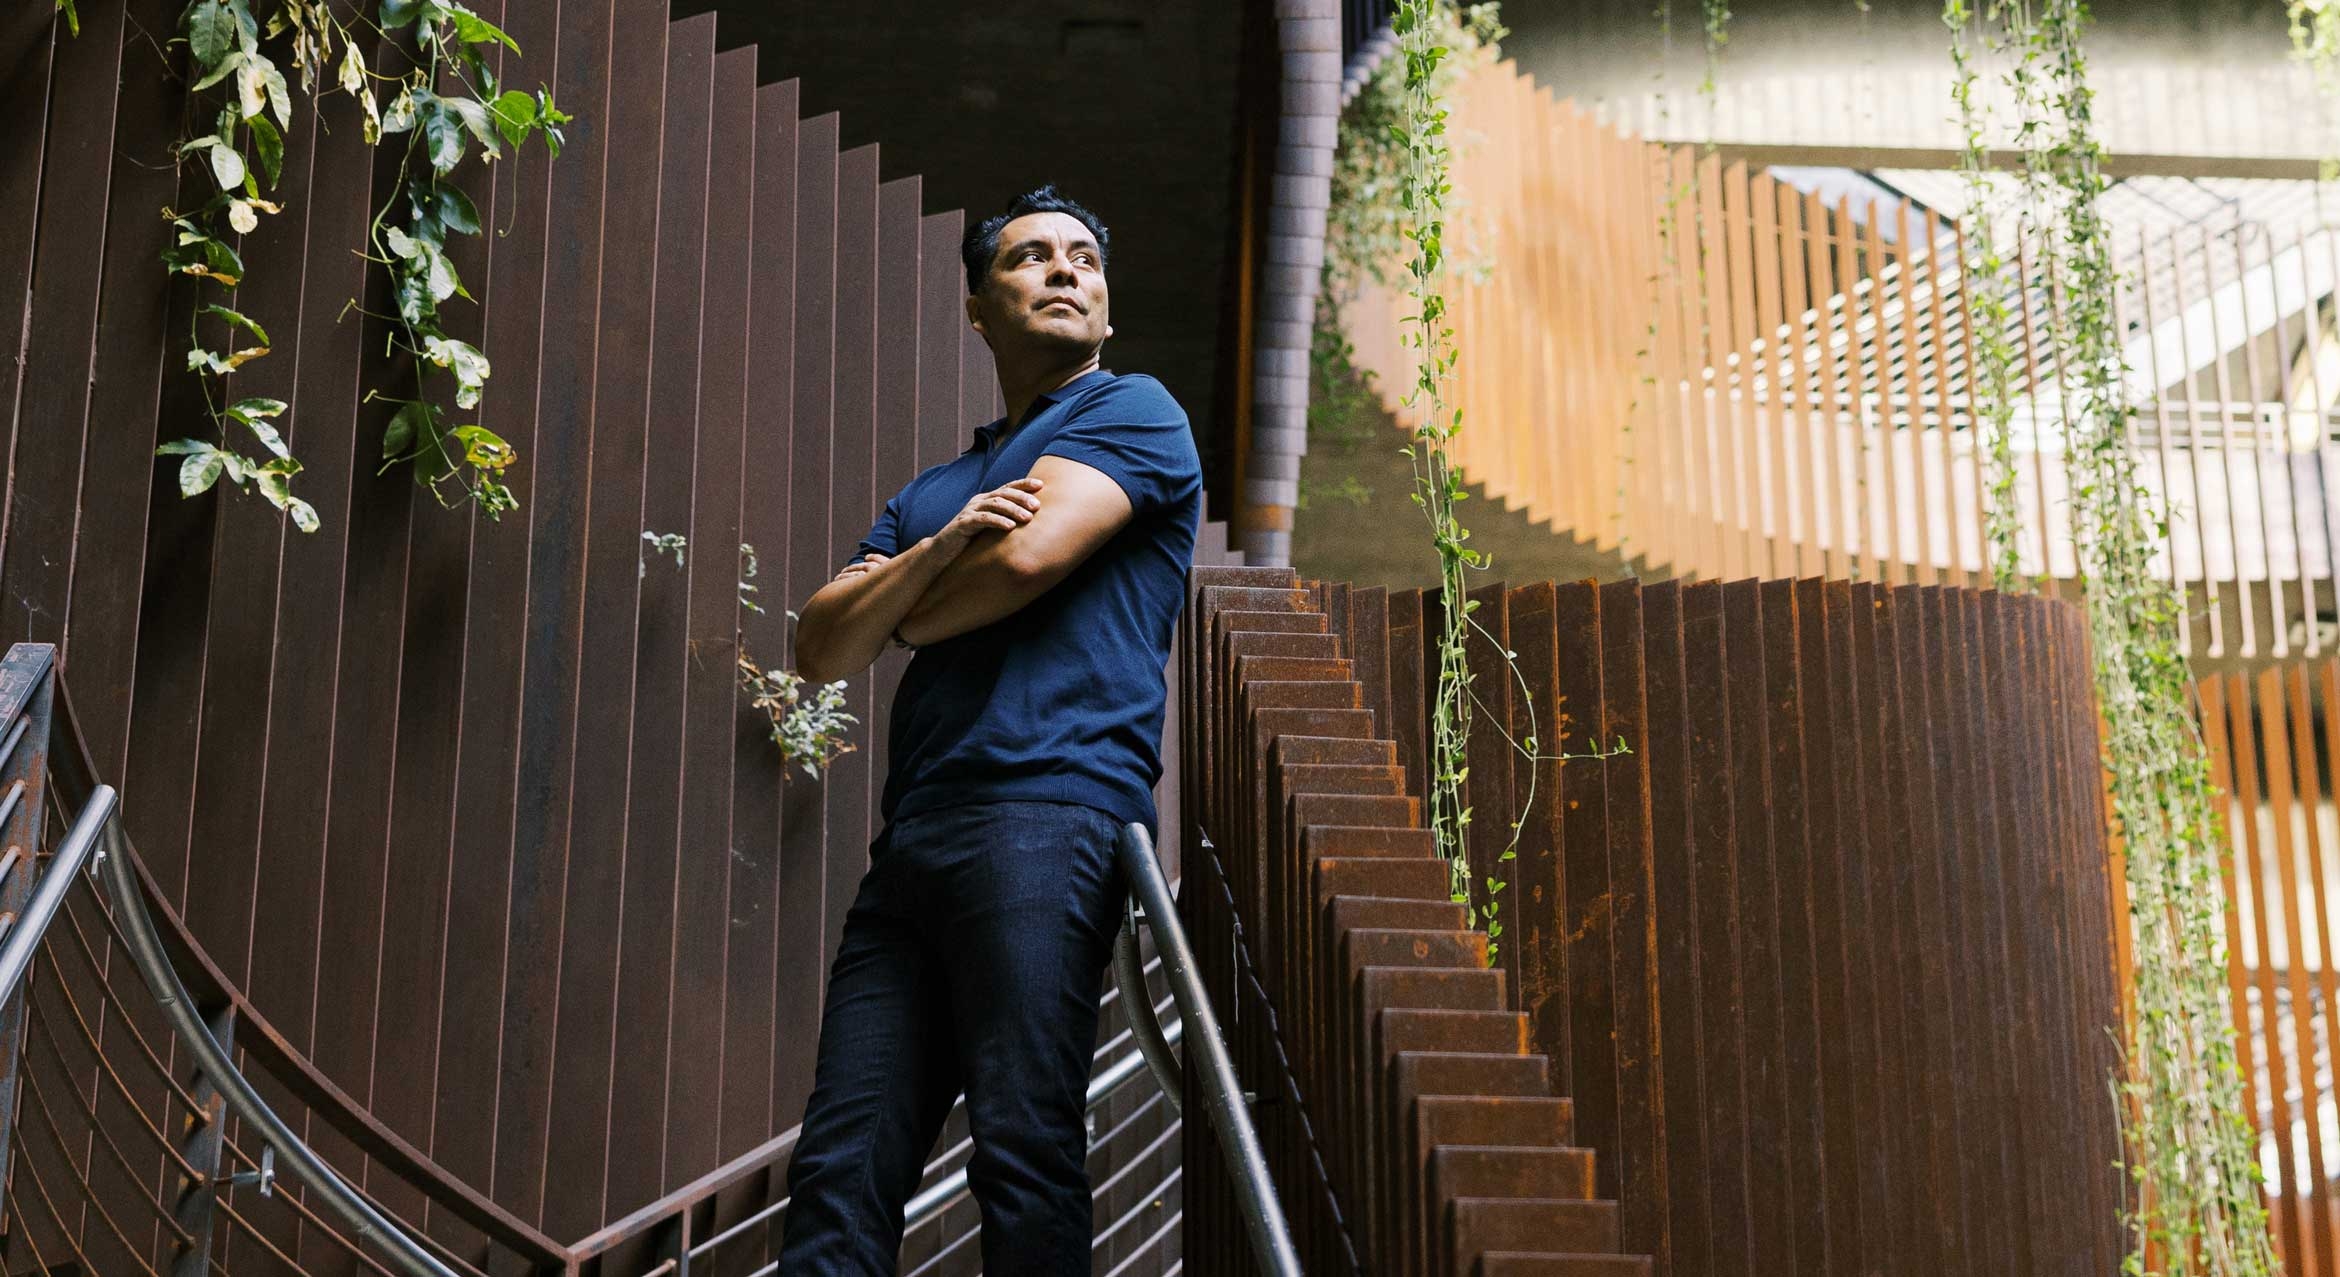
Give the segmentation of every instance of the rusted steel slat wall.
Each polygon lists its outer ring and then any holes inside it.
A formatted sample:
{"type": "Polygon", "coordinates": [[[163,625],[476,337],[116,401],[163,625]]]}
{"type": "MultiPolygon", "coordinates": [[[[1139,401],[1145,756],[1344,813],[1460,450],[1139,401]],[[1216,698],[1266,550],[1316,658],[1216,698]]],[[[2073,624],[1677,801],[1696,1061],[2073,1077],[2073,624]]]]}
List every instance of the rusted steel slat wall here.
{"type": "MultiPolygon", "coordinates": [[[[2117,1262],[2117,1125],[2108,1092],[2116,1018],[2104,822],[2092,802],[2094,728],[2079,612],[2055,602],[1933,587],[1807,582],[1532,587],[1511,591],[1507,630],[1538,710],[1540,750],[1582,755],[1624,744],[1632,753],[1566,760],[1530,811],[1506,904],[1507,935],[1521,938],[1519,994],[1536,1049],[1566,1060],[1579,1140],[1614,1167],[1624,1250],[1653,1254],[1665,1273],[2105,1272],[2117,1262]],[[1943,1175],[1943,1154],[1972,1157],[1970,1179],[1943,1175]]],[[[1506,747],[1472,754],[1472,771],[1518,765],[1506,747]]]]}
{"type": "MultiPolygon", "coordinates": [[[[1477,1256],[1534,1207],[1479,1198],[1609,1199],[1603,1243],[1673,1274],[2110,1272],[2119,1256],[2113,919],[2082,617],[2070,604],[1948,587],[1798,581],[1489,587],[1474,618],[1519,657],[1519,689],[1486,641],[1472,647],[1475,692],[1539,758],[1476,730],[1469,749],[1474,817],[1505,836],[1470,848],[1473,877],[1504,873],[1497,954],[1466,928],[1419,818],[1419,779],[1402,774],[1378,706],[1420,724],[1434,680],[1438,602],[1242,570],[1198,573],[1186,722],[1196,732],[1190,825],[1216,843],[1183,899],[1215,997],[1242,1012],[1233,1036],[1250,1085],[1275,1092],[1288,1057],[1295,1100],[1256,1110],[1313,1271],[1343,1271],[1346,1244],[1376,1272],[1578,1271],[1477,1256]],[[1437,1145],[1576,1146],[1564,1189],[1526,1175],[1527,1154],[1437,1145]],[[1469,1113],[1522,1109],[1520,1095],[1565,1097],[1558,1136],[1516,1115],[1488,1128],[1469,1113]],[[1499,859],[1514,816],[1524,819],[1514,861],[1499,859]]],[[[1190,1260],[1218,1272],[1244,1263],[1240,1225],[1211,1141],[1189,1127],[1190,1260]]],[[[1568,1225],[1552,1216],[1534,1246],[1551,1250],[1568,1225]]]]}
{"type": "MultiPolygon", "coordinates": [[[[235,300],[277,339],[233,389],[290,400],[287,431],[324,529],[302,536],[250,497],[181,498],[155,444],[199,431],[199,384],[170,366],[194,296],[158,268],[184,91],[171,51],[147,37],[175,25],[171,0],[83,0],[76,38],[42,5],[0,18],[0,95],[29,126],[0,159],[0,295],[10,299],[0,408],[11,443],[0,573],[11,637],[58,643],[103,773],[120,784],[141,854],[225,975],[336,1083],[458,1178],[557,1238],[578,1238],[793,1127],[807,1095],[825,970],[879,819],[884,719],[906,656],[891,652],[849,688],[856,747],[824,780],[784,775],[763,721],[734,687],[739,641],[768,668],[788,663],[787,612],[831,576],[889,495],[1002,409],[987,350],[964,322],[959,213],[925,213],[917,178],[884,181],[877,147],[839,150],[836,116],[800,121],[795,84],[756,85],[753,49],[716,53],[712,16],[672,24],[660,0],[480,5],[527,53],[499,52],[506,81],[545,84],[578,119],[557,163],[535,146],[462,174],[492,233],[449,246],[475,305],[451,304],[447,323],[496,361],[478,420],[516,445],[519,512],[492,522],[376,469],[388,405],[364,397],[409,375],[385,362],[379,321],[385,281],[355,253],[397,167],[360,144],[355,105],[343,94],[298,104],[279,197],[287,205],[241,245],[250,271],[235,300]],[[685,564],[643,554],[643,531],[686,535],[685,564]]],[[[1177,1264],[1176,1121],[1137,1084],[1108,1100],[1095,1149],[1100,1270],[1157,1273],[1177,1264]]],[[[28,1223],[56,1255],[76,1233],[117,1261],[170,1256],[150,1206],[125,1197],[28,1223]],[[135,1225],[126,1245],[107,1231],[100,1205],[135,1225]]],[[[56,1186],[83,1181],[102,1140],[25,1146],[56,1186]]],[[[736,1185],[710,1211],[717,1228],[781,1192],[777,1168],[736,1185]]],[[[348,1258],[297,1225],[267,1224],[270,1246],[331,1269],[348,1258]]],[[[962,1203],[924,1243],[964,1272],[973,1214],[962,1203]]],[[[1179,864],[1176,725],[1164,785],[1164,860],[1179,864]]],[[[99,1061],[68,1042],[43,1058],[93,1092],[99,1061]]],[[[246,1232],[220,1253],[244,1277],[280,1262],[246,1232]]],[[[352,1174],[367,1176],[366,1157],[321,1126],[310,1135],[352,1174]]],[[[34,1004],[53,1019],[69,1014],[55,994],[105,977],[73,968],[34,1004]]],[[[477,1233],[440,1210],[427,1223],[450,1246],[477,1247],[477,1233]]],[[[422,1219],[420,1197],[373,1173],[384,1203],[422,1219]]],[[[100,1114],[126,1148],[143,1107],[100,1114]]],[[[1209,526],[1197,559],[1230,562],[1223,527],[1209,526]]],[[[1105,1021],[1106,1059],[1128,1050],[1118,1008],[1105,1021]]]]}
{"type": "MultiPolygon", "coordinates": [[[[1422,599],[1401,610],[1379,591],[1300,587],[1288,569],[1197,568],[1188,612],[1181,715],[1186,737],[1187,861],[1179,905],[1246,1085],[1262,1095],[1252,1112],[1308,1271],[1421,1274],[1646,1273],[1649,1260],[1619,1254],[1620,1207],[1595,1191],[1595,1155],[1580,1145],[1550,1052],[1537,1052],[1505,971],[1489,965],[1489,935],[1466,924],[1394,741],[1376,714],[1396,687],[1422,687],[1422,599]]],[[[1253,1261],[1222,1152],[1202,1122],[1185,1125],[1186,1262],[1194,1271],[1243,1272],[1253,1261]]],[[[1491,767],[1499,806],[1512,772],[1499,761],[1491,767]]]]}

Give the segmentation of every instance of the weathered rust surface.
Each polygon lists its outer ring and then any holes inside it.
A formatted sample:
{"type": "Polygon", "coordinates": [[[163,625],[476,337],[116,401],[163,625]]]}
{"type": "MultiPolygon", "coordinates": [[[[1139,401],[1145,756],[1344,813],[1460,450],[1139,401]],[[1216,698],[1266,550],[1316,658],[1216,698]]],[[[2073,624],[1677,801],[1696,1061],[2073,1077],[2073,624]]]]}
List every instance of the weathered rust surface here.
{"type": "MultiPolygon", "coordinates": [[[[1477,619],[1518,656],[1518,684],[1479,640],[1471,874],[1505,873],[1500,937],[1472,933],[1420,821],[1435,601],[1300,585],[1284,597],[1347,611],[1316,627],[1298,612],[1201,613],[1189,623],[1212,634],[1217,768],[1190,808],[1243,903],[1233,917],[1196,904],[1225,993],[1242,1001],[1242,1058],[1276,1078],[1285,1060],[1308,1126],[1275,1115],[1278,1186],[1309,1222],[1311,1270],[1342,1271],[1344,1240],[1375,1273],[1670,1274],[2095,1272],[2117,1256],[2116,1131],[2103,1088],[2116,1009],[2104,820],[2095,802],[2094,725],[2079,621],[2068,604],[1948,588],[1812,581],[1540,585],[1480,592],[1477,619]]],[[[1241,1268],[1240,1219],[1224,1194],[1218,1214],[1192,1216],[1188,1262],[1241,1268]]],[[[1189,1131],[1189,1185],[1218,1175],[1189,1131]]]]}
{"type": "MultiPolygon", "coordinates": [[[[1553,1093],[1551,1062],[1536,1049],[1495,944],[1452,897],[1455,879],[1422,824],[1423,604],[1420,596],[1312,585],[1253,570],[1197,574],[1185,628],[1196,638],[1184,711],[1186,845],[1195,849],[1180,906],[1247,1087],[1259,1091],[1261,1137],[1309,1271],[1468,1275],[1491,1246],[1557,1255],[1618,1247],[1617,1208],[1593,1199],[1596,1154],[1576,1144],[1573,1108],[1553,1093]]],[[[1183,1128],[1187,1213],[1183,1257],[1191,1271],[1237,1272],[1251,1265],[1241,1219],[1214,1142],[1199,1123],[1183,1128]]],[[[1531,778],[1495,764],[1474,785],[1474,873],[1503,873],[1515,786],[1531,778]]],[[[1478,753],[1499,750],[1513,721],[1512,695],[1493,647],[1505,638],[1508,591],[1496,586],[1483,596],[1497,622],[1474,655],[1496,709],[1473,732],[1478,753]]],[[[1645,1259],[1614,1271],[1647,1272],[1645,1259]]]]}

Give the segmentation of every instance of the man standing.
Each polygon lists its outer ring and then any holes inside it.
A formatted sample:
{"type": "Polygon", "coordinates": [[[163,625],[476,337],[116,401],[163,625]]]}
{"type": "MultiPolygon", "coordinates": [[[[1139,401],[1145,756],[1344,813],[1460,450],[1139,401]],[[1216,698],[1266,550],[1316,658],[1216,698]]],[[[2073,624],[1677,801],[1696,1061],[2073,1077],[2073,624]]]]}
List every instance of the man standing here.
{"type": "Polygon", "coordinates": [[[965,1090],[974,1149],[967,1176],[981,1213],[985,1271],[1070,1277],[1089,1273],[1091,1235],[1084,1113],[1101,986],[1122,898],[1112,859],[1118,831],[1131,821],[1153,826],[1168,655],[1200,514],[1200,466],[1184,412],[1156,380],[1100,369],[1108,324],[1107,230],[1092,213],[1043,186],[971,229],[964,240],[969,320],[990,346],[1007,410],[957,459],[923,472],[889,502],[853,561],[805,605],[797,633],[798,672],[821,683],[863,670],[890,640],[918,648],[894,700],[880,833],[830,973],[813,1091],[787,1179],[791,1196],[778,1272],[785,1277],[894,1272],[909,1198],[958,1091],[965,1090]]]}

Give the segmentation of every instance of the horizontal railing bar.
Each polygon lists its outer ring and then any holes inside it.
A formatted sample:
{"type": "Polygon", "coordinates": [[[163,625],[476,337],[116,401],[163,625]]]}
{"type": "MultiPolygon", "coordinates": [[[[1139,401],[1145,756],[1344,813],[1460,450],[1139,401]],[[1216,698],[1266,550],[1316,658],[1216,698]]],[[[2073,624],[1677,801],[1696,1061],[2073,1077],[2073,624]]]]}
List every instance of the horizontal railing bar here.
{"type": "Polygon", "coordinates": [[[8,733],[5,741],[0,741],[0,768],[5,768],[13,758],[14,752],[24,738],[31,726],[31,715],[27,713],[19,713],[8,733]]]}
{"type": "MultiPolygon", "coordinates": [[[[147,1189],[145,1178],[132,1165],[112,1135],[98,1119],[94,1107],[79,1104],[79,1090],[73,1089],[78,1108],[89,1123],[89,1128],[112,1156],[113,1162],[127,1184],[139,1190],[137,1196],[182,1243],[193,1243],[192,1235],[147,1189]]],[[[21,1073],[27,1093],[31,1096],[44,1123],[61,1144],[65,1135],[47,1101],[36,1070],[24,1069],[21,1073]]],[[[80,1168],[84,1189],[94,1189],[94,1171],[88,1168],[80,1168]]]]}
{"type": "MultiPolygon", "coordinates": [[[[121,1020],[125,1035],[136,1045],[154,1077],[163,1084],[197,1124],[207,1124],[211,1119],[209,1111],[176,1077],[147,1040],[124,1016],[121,1020]]],[[[111,985],[106,972],[69,904],[63,914],[65,928],[73,937],[85,963],[91,980],[107,999],[99,1005],[121,1004],[111,985]]],[[[48,970],[51,985],[63,995],[85,1038],[96,1051],[96,1038],[86,1013],[82,1011],[65,980],[57,946],[52,945],[48,970]]],[[[116,1084],[128,1094],[127,1084],[121,1081],[117,1072],[108,1065],[108,1072],[116,1075],[116,1084]]],[[[106,913],[102,906],[97,910],[102,916],[106,913]]]]}
{"type": "MultiPolygon", "coordinates": [[[[347,1185],[282,1119],[235,1066],[193,1008],[192,1000],[165,954],[148,914],[115,811],[115,794],[110,786],[97,785],[84,812],[97,810],[108,847],[101,861],[133,958],[164,1015],[199,1067],[238,1115],[257,1130],[289,1168],[290,1175],[323,1197],[328,1210],[344,1221],[360,1244],[371,1240],[384,1247],[395,1264],[410,1277],[458,1277],[347,1185]]],[[[85,835],[94,843],[97,829],[85,835]]]]}
{"type": "MultiPolygon", "coordinates": [[[[93,1209],[117,1242],[145,1277],[156,1277],[154,1270],[139,1256],[139,1250],[107,1208],[101,1194],[84,1191],[83,1204],[93,1209]]],[[[51,1121],[46,1128],[66,1169],[80,1176],[84,1190],[89,1188],[87,1172],[74,1164],[72,1154],[66,1143],[64,1133],[51,1121]]],[[[36,1166],[27,1157],[25,1166],[39,1182],[40,1177],[36,1166]]]]}
{"type": "MultiPolygon", "coordinates": [[[[120,859],[139,894],[140,916],[167,963],[161,970],[182,988],[191,980],[208,1001],[234,1014],[243,1056],[266,1071],[309,1110],[312,1118],[351,1142],[380,1168],[418,1190],[433,1204],[479,1230],[534,1268],[568,1272],[576,1266],[574,1253],[509,1212],[439,1166],[354,1101],[275,1029],[195,942],[117,824],[105,832],[109,860],[120,859]],[[171,961],[184,963],[184,975],[171,961]]],[[[60,807],[99,788],[95,765],[64,678],[54,683],[56,737],[50,752],[51,800],[60,807]]],[[[100,909],[101,918],[128,944],[110,910],[100,909]]]]}
{"type": "MultiPolygon", "coordinates": [[[[966,1191],[968,1174],[962,1167],[913,1198],[905,1210],[905,1229],[922,1224],[943,1210],[950,1201],[966,1191]]],[[[1086,1106],[1092,1107],[1129,1080],[1149,1068],[1141,1052],[1132,1051],[1093,1079],[1089,1086],[1086,1106]]],[[[1185,1020],[1177,1019],[1164,1029],[1165,1040],[1174,1045],[1184,1037],[1185,1020]]]]}
{"type": "MultiPolygon", "coordinates": [[[[145,1110],[96,1046],[94,1035],[88,1039],[97,1071],[111,1082],[122,1103],[145,1128],[157,1147],[176,1163],[181,1172],[192,1179],[202,1179],[201,1175],[178,1151],[174,1144],[145,1110]]],[[[38,998],[27,997],[26,1002],[32,1021],[40,1031],[37,1035],[69,1076],[75,1071],[58,1044],[59,1036],[52,1028],[38,998]]],[[[91,1098],[92,1121],[96,1120],[94,1110],[99,1098],[106,1092],[98,1091],[91,1098]]],[[[62,991],[61,981],[57,980],[52,969],[48,986],[62,991]]],[[[70,993],[65,995],[70,1006],[70,993]]]]}

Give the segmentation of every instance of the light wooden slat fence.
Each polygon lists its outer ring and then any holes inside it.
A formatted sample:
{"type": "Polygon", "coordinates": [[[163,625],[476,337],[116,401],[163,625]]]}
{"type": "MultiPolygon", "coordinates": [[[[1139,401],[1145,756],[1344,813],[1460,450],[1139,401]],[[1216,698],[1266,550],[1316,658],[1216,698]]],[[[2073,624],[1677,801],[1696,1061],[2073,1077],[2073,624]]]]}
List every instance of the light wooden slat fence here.
{"type": "MultiPolygon", "coordinates": [[[[2062,361],[2052,339],[2062,284],[2028,241],[2008,278],[1970,279],[1955,209],[1927,208],[1907,198],[1827,200],[1718,157],[1636,141],[1504,65],[1472,71],[1455,97],[1457,212],[1448,245],[1463,267],[1449,303],[1461,359],[1454,396],[1466,422],[1455,451],[1466,476],[1555,530],[1629,556],[1651,573],[1720,578],[1822,574],[1892,582],[1972,584],[1988,569],[1972,395],[1977,289],[2005,289],[2019,381],[2012,428],[2023,571],[2066,591],[2074,574],[2062,361]]],[[[2332,646],[2340,461],[2340,355],[2331,300],[2340,265],[2331,230],[2309,221],[2274,228],[2222,219],[2211,209],[2193,221],[2116,223],[2118,264],[2128,279],[2118,305],[2142,485],[2170,506],[2173,536],[2158,565],[2186,590],[2189,645],[2204,656],[2317,655],[2332,646]]],[[[1376,371],[1388,407],[1408,423],[1404,294],[1372,287],[1343,308],[1360,366],[1376,371]]]]}

